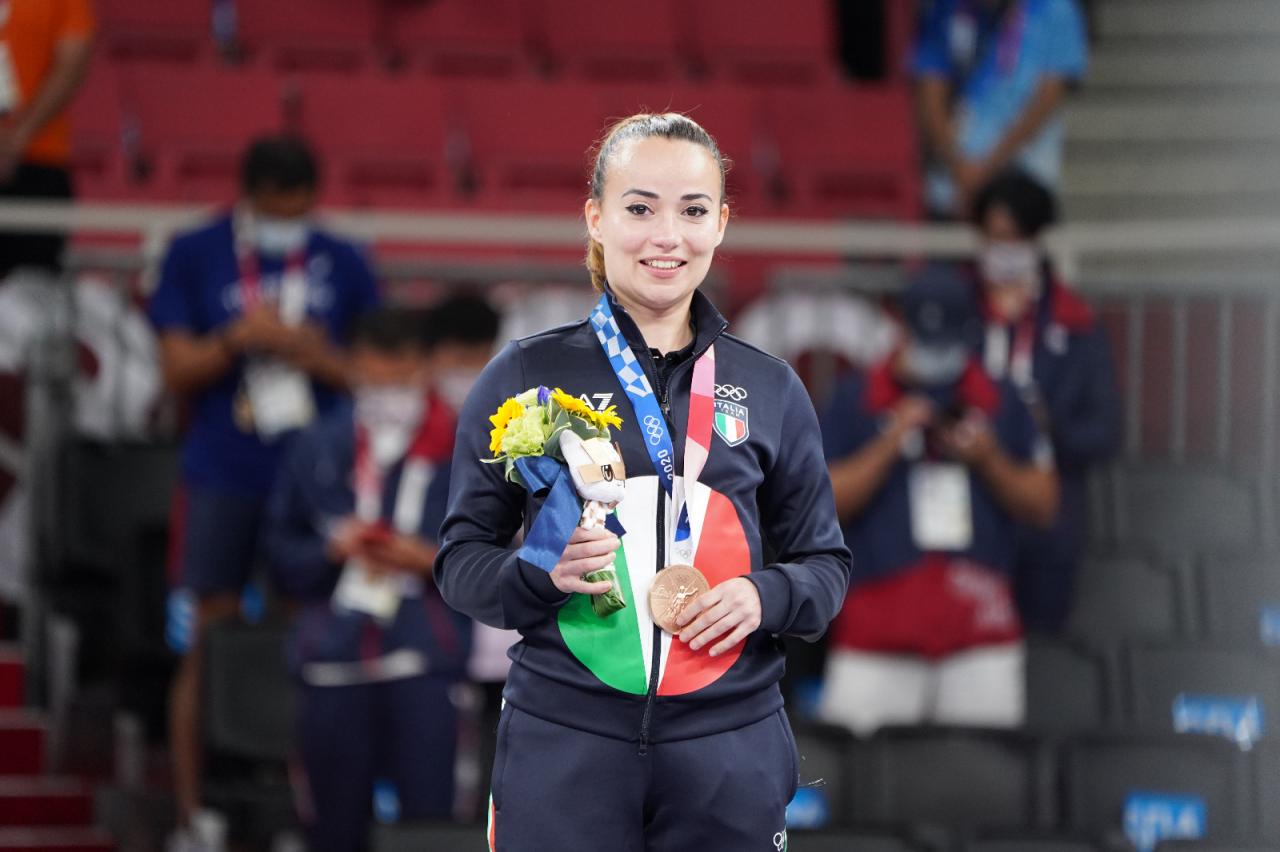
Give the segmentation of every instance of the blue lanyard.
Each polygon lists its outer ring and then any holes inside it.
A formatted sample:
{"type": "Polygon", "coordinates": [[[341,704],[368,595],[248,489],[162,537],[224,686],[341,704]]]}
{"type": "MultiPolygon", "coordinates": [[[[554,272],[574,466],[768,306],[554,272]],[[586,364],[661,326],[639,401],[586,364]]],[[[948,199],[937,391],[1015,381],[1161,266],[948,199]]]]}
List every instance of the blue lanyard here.
{"type": "MultiPolygon", "coordinates": [[[[623,335],[613,314],[607,294],[602,294],[590,317],[590,322],[616,376],[632,405],[636,422],[644,432],[644,442],[654,468],[669,498],[672,496],[674,483],[674,448],[666,423],[651,385],[631,348],[623,335]]],[[[686,500],[680,509],[674,541],[679,545],[689,544],[691,533],[686,500]]],[[[686,494],[692,485],[686,478],[685,486],[686,494]]]]}

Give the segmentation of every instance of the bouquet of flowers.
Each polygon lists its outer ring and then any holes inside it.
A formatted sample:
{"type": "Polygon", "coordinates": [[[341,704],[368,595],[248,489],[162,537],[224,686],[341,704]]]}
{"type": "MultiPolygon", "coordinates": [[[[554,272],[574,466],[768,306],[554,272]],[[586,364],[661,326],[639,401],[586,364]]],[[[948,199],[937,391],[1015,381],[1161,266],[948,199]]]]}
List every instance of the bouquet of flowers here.
{"type": "MultiPolygon", "coordinates": [[[[507,399],[489,419],[492,424],[490,448],[493,457],[481,461],[504,464],[505,477],[532,492],[547,488],[551,490],[522,550],[522,557],[550,572],[576,526],[588,529],[607,524],[611,511],[624,495],[625,471],[619,451],[610,442],[610,428],[622,427],[614,405],[599,412],[565,391],[539,386],[507,399]],[[570,485],[582,502],[573,500],[570,485]]],[[[602,617],[627,606],[613,564],[584,575],[587,582],[610,581],[611,591],[592,597],[593,609],[602,617]]]]}

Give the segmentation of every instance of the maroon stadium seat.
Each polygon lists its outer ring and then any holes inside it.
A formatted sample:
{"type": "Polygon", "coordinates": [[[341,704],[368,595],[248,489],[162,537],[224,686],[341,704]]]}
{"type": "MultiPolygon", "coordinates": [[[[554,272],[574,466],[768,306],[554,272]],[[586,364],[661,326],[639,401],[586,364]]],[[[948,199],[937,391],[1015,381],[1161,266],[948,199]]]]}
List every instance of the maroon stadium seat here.
{"type": "Polygon", "coordinates": [[[211,12],[209,0],[96,0],[95,6],[102,43],[112,57],[193,61],[206,52],[211,42],[211,12]]]}
{"type": "Polygon", "coordinates": [[[278,69],[322,69],[340,71],[352,71],[365,67],[372,59],[378,24],[378,3],[374,0],[297,0],[286,2],[279,0],[241,0],[237,4],[237,38],[251,56],[264,59],[278,69]]]}
{"type": "Polygon", "coordinates": [[[78,196],[94,199],[128,197],[136,191],[126,179],[126,165],[122,145],[124,137],[117,65],[98,53],[86,78],[70,108],[71,134],[71,164],[78,196]]]}
{"type": "Polygon", "coordinates": [[[422,67],[434,74],[469,76],[512,76],[524,68],[526,8],[519,0],[489,0],[481,4],[469,0],[385,0],[383,25],[387,46],[399,57],[415,68],[422,67]]]}
{"type": "Polygon", "coordinates": [[[587,146],[599,137],[606,121],[594,105],[597,88],[592,84],[565,82],[553,84],[531,80],[508,83],[469,83],[450,88],[448,119],[451,127],[460,127],[465,144],[465,158],[476,183],[475,203],[485,207],[567,212],[577,209],[587,195],[587,146]]]}
{"type": "Polygon", "coordinates": [[[915,219],[919,215],[919,182],[911,94],[907,87],[843,87],[772,94],[766,119],[776,143],[787,182],[791,211],[812,216],[915,219]]]}
{"type": "Polygon", "coordinates": [[[261,70],[231,70],[215,66],[196,66],[189,69],[174,69],[162,74],[131,68],[124,71],[121,84],[125,119],[137,122],[139,152],[152,169],[151,194],[176,200],[229,201],[234,197],[240,157],[249,140],[254,136],[281,130],[280,83],[275,75],[261,70]]]}
{"type": "Polygon", "coordinates": [[[381,75],[358,75],[350,77],[313,78],[301,91],[300,129],[314,144],[321,159],[324,178],[321,188],[326,202],[344,206],[440,206],[447,186],[444,164],[444,126],[440,86],[428,78],[388,77],[381,75]]]}
{"type": "Polygon", "coordinates": [[[678,58],[678,30],[674,4],[671,0],[660,0],[650,3],[601,3],[596,0],[527,0],[535,30],[532,36],[537,51],[545,54],[545,58],[555,70],[600,81],[672,79],[683,70],[678,58]]]}
{"type": "Polygon", "coordinates": [[[792,0],[783,7],[766,0],[699,0],[680,7],[691,17],[693,49],[716,76],[743,83],[809,85],[828,82],[836,78],[834,5],[828,0],[792,0]]]}

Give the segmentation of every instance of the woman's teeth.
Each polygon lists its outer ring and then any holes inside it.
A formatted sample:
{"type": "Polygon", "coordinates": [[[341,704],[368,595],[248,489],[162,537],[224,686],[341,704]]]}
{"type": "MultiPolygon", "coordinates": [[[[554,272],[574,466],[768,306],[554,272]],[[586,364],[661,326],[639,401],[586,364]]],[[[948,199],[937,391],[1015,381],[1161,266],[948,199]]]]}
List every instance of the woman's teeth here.
{"type": "Polygon", "coordinates": [[[662,269],[676,269],[685,262],[676,260],[644,260],[642,263],[653,268],[662,269]]]}

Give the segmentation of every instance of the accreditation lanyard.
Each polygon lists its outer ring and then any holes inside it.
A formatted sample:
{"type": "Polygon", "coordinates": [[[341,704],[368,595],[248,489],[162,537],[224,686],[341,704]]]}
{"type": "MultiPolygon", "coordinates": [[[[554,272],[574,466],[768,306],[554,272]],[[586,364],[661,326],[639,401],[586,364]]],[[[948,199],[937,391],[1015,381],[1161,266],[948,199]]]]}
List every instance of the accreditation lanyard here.
{"type": "MultiPolygon", "coordinates": [[[[674,499],[674,448],[667,424],[650,383],[631,348],[621,332],[606,294],[602,294],[589,319],[603,350],[634,411],[635,421],[644,431],[644,443],[659,479],[669,498],[674,499]]],[[[713,344],[697,360],[694,366],[686,432],[683,478],[684,494],[680,502],[674,541],[676,558],[684,563],[691,563],[693,546],[687,503],[687,495],[700,474],[709,455],[714,405],[715,356],[713,344]]]]}
{"type": "MultiPolygon", "coordinates": [[[[239,274],[242,308],[245,313],[264,301],[261,282],[261,266],[257,250],[252,238],[252,220],[248,214],[238,214],[234,221],[234,245],[239,274]]],[[[282,320],[290,324],[296,324],[294,314],[299,312],[293,304],[296,300],[286,295],[286,288],[297,282],[305,286],[305,263],[306,251],[303,247],[290,252],[286,256],[277,299],[277,304],[282,320]]],[[[299,305],[305,314],[305,301],[299,305]]]]}
{"type": "MultiPolygon", "coordinates": [[[[405,452],[405,464],[393,511],[396,529],[402,532],[413,532],[419,524],[422,507],[422,494],[412,495],[414,487],[420,492],[426,486],[430,461],[430,437],[439,430],[431,420],[435,407],[429,400],[428,406],[405,452]],[[403,507],[407,497],[413,505],[403,507]]],[[[380,465],[375,458],[369,429],[357,421],[355,428],[355,449],[352,477],[356,516],[365,522],[378,523],[382,516],[382,492],[386,466],[380,465]]]]}

